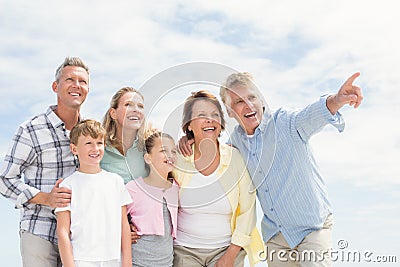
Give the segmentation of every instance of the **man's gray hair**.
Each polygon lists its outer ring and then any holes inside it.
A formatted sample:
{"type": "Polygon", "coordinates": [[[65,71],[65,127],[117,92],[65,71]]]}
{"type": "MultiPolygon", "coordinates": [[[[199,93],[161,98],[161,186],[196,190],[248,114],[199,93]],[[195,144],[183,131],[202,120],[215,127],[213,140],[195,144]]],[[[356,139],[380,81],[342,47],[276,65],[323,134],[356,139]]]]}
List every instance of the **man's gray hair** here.
{"type": "Polygon", "coordinates": [[[230,104],[231,100],[227,92],[231,87],[238,85],[242,85],[251,87],[255,87],[253,80],[253,77],[250,73],[246,72],[241,72],[237,73],[234,73],[228,76],[225,83],[220,87],[220,95],[221,99],[225,105],[225,106],[230,107],[230,104]]]}
{"type": "Polygon", "coordinates": [[[58,82],[59,82],[60,79],[62,74],[63,69],[68,66],[72,66],[81,67],[85,69],[88,74],[89,74],[89,69],[87,65],[78,57],[66,57],[64,61],[57,69],[55,75],[55,81],[58,82]]]}

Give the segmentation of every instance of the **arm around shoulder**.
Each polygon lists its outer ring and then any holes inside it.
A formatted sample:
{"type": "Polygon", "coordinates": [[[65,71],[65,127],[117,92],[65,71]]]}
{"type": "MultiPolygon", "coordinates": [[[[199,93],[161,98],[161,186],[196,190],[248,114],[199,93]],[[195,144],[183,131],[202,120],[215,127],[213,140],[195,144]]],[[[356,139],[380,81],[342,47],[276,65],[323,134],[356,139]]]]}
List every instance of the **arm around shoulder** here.
{"type": "Polygon", "coordinates": [[[28,185],[21,181],[21,178],[25,171],[34,161],[36,156],[30,136],[24,125],[20,125],[13,137],[10,147],[4,158],[3,167],[0,176],[0,193],[7,198],[11,199],[15,204],[16,208],[22,208],[24,205],[40,191],[36,188],[28,185]]]}
{"type": "Polygon", "coordinates": [[[67,188],[59,186],[63,179],[61,178],[62,179],[58,179],[51,192],[50,193],[40,192],[36,194],[33,198],[29,200],[29,203],[33,204],[37,204],[44,205],[54,208],[59,207],[65,207],[70,203],[71,197],[71,190],[67,188]]]}
{"type": "MultiPolygon", "coordinates": [[[[1,175],[0,176],[0,192],[6,197],[11,199],[15,202],[16,208],[21,208],[28,203],[44,205],[52,207],[65,207],[70,201],[70,192],[68,189],[58,188],[58,183],[56,186],[50,193],[41,192],[38,188],[29,185],[21,181],[21,178],[28,168],[32,168],[28,171],[33,174],[37,171],[35,160],[37,156],[30,134],[28,132],[27,127],[23,124],[18,129],[13,139],[13,142],[8,152],[5,157],[4,167],[1,175]]],[[[25,179],[29,179],[29,177],[25,177],[25,179]]]]}

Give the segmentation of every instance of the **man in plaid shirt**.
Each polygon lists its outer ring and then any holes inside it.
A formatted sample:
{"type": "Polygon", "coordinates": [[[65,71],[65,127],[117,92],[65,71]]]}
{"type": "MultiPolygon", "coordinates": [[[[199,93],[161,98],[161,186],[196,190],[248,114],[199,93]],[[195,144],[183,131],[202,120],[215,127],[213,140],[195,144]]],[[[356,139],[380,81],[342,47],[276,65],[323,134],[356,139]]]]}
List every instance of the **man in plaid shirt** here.
{"type": "Polygon", "coordinates": [[[80,108],[85,100],[89,90],[89,69],[79,57],[67,57],[63,63],[56,69],[55,80],[52,84],[52,89],[57,95],[57,105],[50,106],[45,113],[36,116],[20,125],[12,140],[11,146],[5,157],[2,169],[0,173],[0,193],[14,202],[16,207],[23,210],[20,223],[20,237],[23,266],[42,267],[61,266],[57,243],[56,230],[56,218],[53,212],[55,207],[64,207],[70,202],[71,192],[58,186],[62,179],[69,176],[76,170],[77,162],[70,150],[69,132],[80,118],[80,108]],[[24,181],[20,180],[24,176],[24,181]]]}

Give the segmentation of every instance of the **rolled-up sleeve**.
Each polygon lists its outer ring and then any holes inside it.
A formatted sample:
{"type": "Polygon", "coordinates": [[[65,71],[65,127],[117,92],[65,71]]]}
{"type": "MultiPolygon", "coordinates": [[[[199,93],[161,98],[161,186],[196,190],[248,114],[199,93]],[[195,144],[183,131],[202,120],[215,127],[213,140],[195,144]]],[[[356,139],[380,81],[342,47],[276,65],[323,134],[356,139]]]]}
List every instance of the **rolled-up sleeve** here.
{"type": "Polygon", "coordinates": [[[21,126],[17,131],[13,138],[12,143],[4,159],[3,166],[0,176],[0,192],[4,197],[8,198],[15,203],[15,208],[20,208],[32,198],[41,191],[34,187],[28,185],[21,181],[21,177],[25,170],[33,161],[36,155],[32,143],[26,130],[21,126]]]}

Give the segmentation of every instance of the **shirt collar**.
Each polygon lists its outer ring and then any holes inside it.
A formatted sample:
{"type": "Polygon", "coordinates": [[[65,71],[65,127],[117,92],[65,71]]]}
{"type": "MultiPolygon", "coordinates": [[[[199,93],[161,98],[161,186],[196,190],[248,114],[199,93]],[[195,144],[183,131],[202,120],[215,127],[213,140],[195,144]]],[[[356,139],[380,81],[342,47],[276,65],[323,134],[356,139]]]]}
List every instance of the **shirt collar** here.
{"type": "MultiPolygon", "coordinates": [[[[48,119],[54,128],[64,127],[65,125],[65,124],[58,116],[55,112],[56,108],[57,110],[57,105],[51,105],[53,106],[49,106],[45,114],[48,119]]],[[[80,114],[79,113],[78,122],[82,120],[82,118],[80,114]]]]}
{"type": "MultiPolygon", "coordinates": [[[[121,154],[118,149],[117,150],[114,146],[108,145],[106,145],[105,147],[105,151],[106,150],[113,153],[120,154],[121,156],[121,154]]],[[[138,145],[138,136],[137,136],[132,145],[128,150],[129,152],[131,149],[135,149],[138,145]]]]}
{"type": "Polygon", "coordinates": [[[257,128],[261,130],[260,131],[264,133],[268,124],[269,124],[272,119],[272,115],[270,111],[267,109],[264,113],[262,119],[262,120],[257,128]]]}
{"type": "MultiPolygon", "coordinates": [[[[262,133],[264,133],[266,129],[272,118],[272,115],[270,111],[268,110],[266,110],[263,114],[262,119],[260,123],[256,128],[254,134],[255,134],[259,131],[262,133]]],[[[237,127],[239,133],[243,136],[247,136],[247,134],[246,132],[240,124],[238,124],[237,127]]]]}
{"type": "Polygon", "coordinates": [[[59,128],[60,126],[64,127],[64,122],[59,118],[55,112],[57,105],[51,105],[47,110],[45,114],[50,122],[54,128],[59,128]]]}

